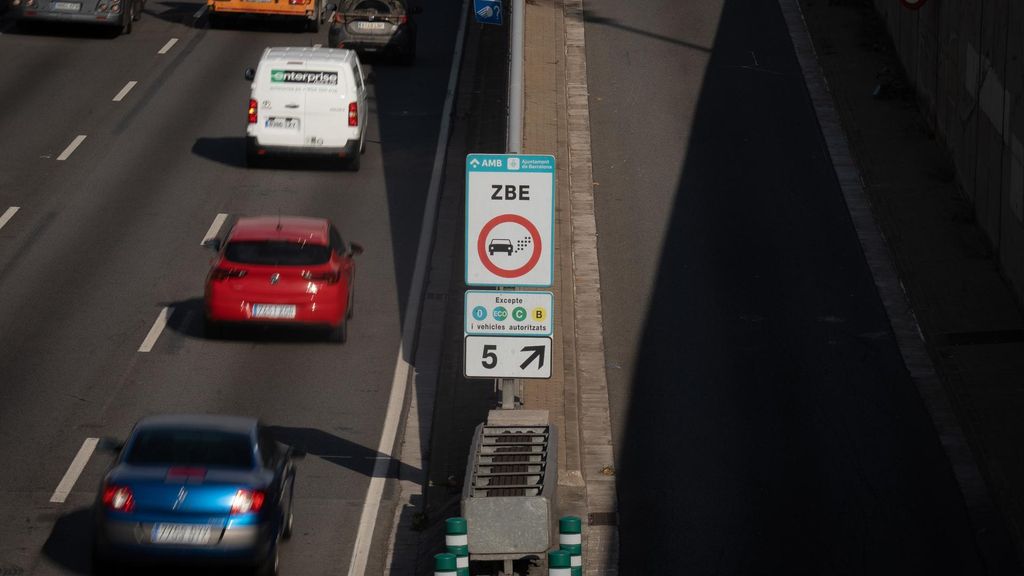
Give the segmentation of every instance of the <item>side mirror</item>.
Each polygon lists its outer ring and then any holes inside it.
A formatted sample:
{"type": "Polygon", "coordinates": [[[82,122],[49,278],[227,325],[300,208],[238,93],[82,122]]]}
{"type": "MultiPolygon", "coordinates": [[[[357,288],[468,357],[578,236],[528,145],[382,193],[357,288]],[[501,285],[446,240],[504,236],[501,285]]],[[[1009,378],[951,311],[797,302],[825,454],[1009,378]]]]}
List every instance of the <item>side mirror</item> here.
{"type": "Polygon", "coordinates": [[[105,452],[118,453],[123,449],[125,443],[115,438],[106,437],[99,439],[97,445],[97,449],[105,452]]]}
{"type": "Polygon", "coordinates": [[[411,8],[410,13],[414,15],[422,14],[423,10],[424,9],[420,6],[416,6],[411,8]]]}
{"type": "Polygon", "coordinates": [[[202,242],[202,246],[210,249],[215,252],[219,252],[221,247],[221,240],[218,238],[211,238],[202,242]]]}
{"type": "Polygon", "coordinates": [[[256,71],[252,68],[246,68],[244,72],[244,76],[245,80],[249,81],[253,81],[255,79],[256,71]]]}
{"type": "Polygon", "coordinates": [[[351,242],[350,245],[353,255],[361,255],[364,251],[364,247],[360,244],[355,242],[351,242]]]}
{"type": "Polygon", "coordinates": [[[324,8],[326,12],[332,12],[337,11],[337,5],[333,3],[328,3],[324,8]]]}

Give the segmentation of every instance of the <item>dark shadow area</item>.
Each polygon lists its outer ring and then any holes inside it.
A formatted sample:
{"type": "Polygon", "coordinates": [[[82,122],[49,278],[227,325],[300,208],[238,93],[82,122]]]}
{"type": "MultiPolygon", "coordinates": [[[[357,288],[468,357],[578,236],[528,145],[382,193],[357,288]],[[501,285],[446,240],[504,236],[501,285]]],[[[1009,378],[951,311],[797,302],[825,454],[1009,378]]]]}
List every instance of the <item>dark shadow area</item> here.
{"type": "MultiPolygon", "coordinates": [[[[303,18],[278,16],[274,15],[240,14],[223,14],[217,15],[212,22],[208,10],[203,18],[211,29],[288,33],[295,34],[307,32],[307,21],[303,18]]],[[[322,27],[323,34],[317,33],[315,40],[311,40],[308,44],[324,42],[326,38],[326,30],[322,27]]],[[[307,45],[307,42],[302,42],[297,45],[307,45]]]]}
{"type": "Polygon", "coordinates": [[[613,27],[627,32],[689,48],[706,53],[711,52],[708,47],[647,31],[624,24],[617,20],[596,15],[591,11],[586,11],[584,18],[585,23],[613,27]]]}
{"type": "Polygon", "coordinates": [[[160,304],[171,309],[167,321],[167,328],[187,337],[202,339],[284,344],[303,344],[320,343],[324,345],[338,346],[343,345],[328,341],[329,331],[325,328],[296,325],[220,325],[215,332],[207,329],[202,298],[193,298],[187,300],[160,304]]]}
{"type": "Polygon", "coordinates": [[[146,4],[143,10],[143,21],[148,17],[158,18],[165,21],[179,24],[190,25],[194,24],[193,17],[195,13],[205,4],[196,2],[164,1],[147,0],[146,4]]]}
{"type": "Polygon", "coordinates": [[[917,389],[906,371],[835,176],[777,0],[726,0],[698,101],[682,172],[673,198],[651,298],[636,351],[635,370],[624,397],[629,403],[617,455],[621,567],[635,574],[986,574],[961,494],[917,389]],[[751,53],[780,75],[756,74],[735,65],[749,62],[751,53]]]}
{"type": "Polygon", "coordinates": [[[88,507],[72,511],[59,517],[55,523],[51,532],[43,546],[43,554],[63,570],[76,574],[86,574],[90,573],[92,559],[92,545],[94,534],[93,507],[88,507]]]}
{"type": "MultiPolygon", "coordinates": [[[[388,458],[375,450],[317,429],[276,426],[268,426],[267,429],[276,440],[293,448],[306,452],[307,457],[317,457],[336,465],[372,477],[374,473],[374,466],[378,460],[388,458]]],[[[386,474],[387,478],[408,477],[419,472],[417,468],[410,467],[397,460],[392,460],[386,474]]]]}
{"type": "Polygon", "coordinates": [[[330,157],[278,156],[268,156],[260,160],[260,165],[256,167],[248,166],[245,156],[245,137],[202,137],[197,139],[191,150],[193,154],[209,160],[233,167],[253,169],[269,169],[293,171],[335,171],[344,172],[349,171],[346,159],[330,157]]]}
{"type": "Polygon", "coordinates": [[[78,23],[62,22],[27,21],[17,21],[5,34],[36,36],[55,36],[87,40],[92,39],[107,41],[117,39],[120,35],[120,26],[95,25],[78,23]]]}

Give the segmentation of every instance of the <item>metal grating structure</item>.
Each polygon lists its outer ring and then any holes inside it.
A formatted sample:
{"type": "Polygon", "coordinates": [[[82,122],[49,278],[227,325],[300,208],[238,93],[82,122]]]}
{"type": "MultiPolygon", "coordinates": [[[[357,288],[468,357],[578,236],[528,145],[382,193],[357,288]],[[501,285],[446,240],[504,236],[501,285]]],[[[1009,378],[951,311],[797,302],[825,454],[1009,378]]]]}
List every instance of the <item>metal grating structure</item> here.
{"type": "Polygon", "coordinates": [[[475,464],[471,486],[471,497],[512,496],[540,496],[546,475],[549,440],[549,428],[545,426],[485,426],[481,432],[474,460],[475,464]]]}

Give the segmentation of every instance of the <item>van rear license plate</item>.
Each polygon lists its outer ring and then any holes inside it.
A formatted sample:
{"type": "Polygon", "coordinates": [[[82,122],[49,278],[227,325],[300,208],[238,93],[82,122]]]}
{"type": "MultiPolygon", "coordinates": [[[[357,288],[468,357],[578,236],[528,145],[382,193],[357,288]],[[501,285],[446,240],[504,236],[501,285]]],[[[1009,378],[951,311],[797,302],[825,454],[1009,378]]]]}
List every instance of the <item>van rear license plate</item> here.
{"type": "Polygon", "coordinates": [[[254,304],[252,310],[252,316],[255,318],[278,319],[294,319],[296,314],[296,309],[295,305],[254,304]]]}
{"type": "Polygon", "coordinates": [[[210,525],[200,524],[182,524],[158,523],[153,526],[151,538],[154,543],[161,544],[170,544],[205,545],[209,544],[211,533],[210,525]]]}
{"type": "Polygon", "coordinates": [[[278,129],[295,130],[299,130],[299,119],[295,118],[271,117],[265,121],[265,127],[270,128],[278,129]]]}
{"type": "Polygon", "coordinates": [[[75,2],[69,2],[59,1],[52,4],[53,9],[57,10],[66,11],[79,11],[81,7],[81,3],[75,2]]]}
{"type": "Polygon", "coordinates": [[[357,27],[364,30],[384,30],[387,23],[382,22],[356,21],[357,27]]]}

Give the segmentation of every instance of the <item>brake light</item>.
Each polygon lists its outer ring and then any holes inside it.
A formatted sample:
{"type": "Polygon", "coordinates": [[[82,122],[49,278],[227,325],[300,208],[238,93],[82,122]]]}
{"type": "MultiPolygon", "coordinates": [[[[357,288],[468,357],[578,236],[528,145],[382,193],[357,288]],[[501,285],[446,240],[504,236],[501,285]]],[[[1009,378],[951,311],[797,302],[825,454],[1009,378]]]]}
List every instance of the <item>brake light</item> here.
{"type": "Polygon", "coordinates": [[[334,272],[330,271],[322,272],[314,272],[306,270],[302,272],[302,277],[310,281],[327,282],[325,283],[332,284],[337,283],[340,279],[340,272],[334,272]]]}
{"type": "Polygon", "coordinates": [[[358,125],[358,106],[356,102],[350,102],[348,109],[348,125],[353,127],[358,125]]]}
{"type": "Polygon", "coordinates": [[[251,490],[239,489],[232,499],[230,514],[234,515],[259,512],[264,502],[265,498],[264,492],[259,490],[251,490]]]}
{"type": "Polygon", "coordinates": [[[407,15],[403,15],[398,17],[398,24],[406,24],[408,21],[408,17],[407,15]]]}
{"type": "Polygon", "coordinates": [[[124,486],[108,485],[104,487],[102,499],[103,505],[112,510],[123,512],[131,512],[134,508],[134,498],[131,489],[124,486]]]}
{"type": "Polygon", "coordinates": [[[254,99],[250,99],[248,109],[248,124],[254,124],[257,122],[258,102],[254,99]]]}
{"type": "Polygon", "coordinates": [[[224,268],[217,267],[211,273],[210,280],[226,280],[230,278],[243,278],[246,274],[246,270],[242,269],[224,268]]]}

